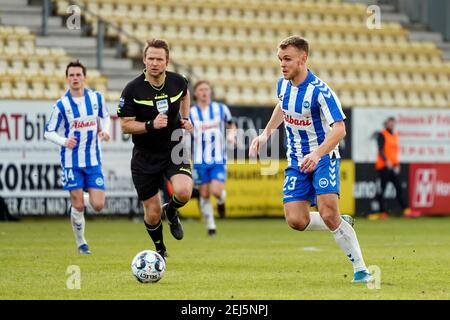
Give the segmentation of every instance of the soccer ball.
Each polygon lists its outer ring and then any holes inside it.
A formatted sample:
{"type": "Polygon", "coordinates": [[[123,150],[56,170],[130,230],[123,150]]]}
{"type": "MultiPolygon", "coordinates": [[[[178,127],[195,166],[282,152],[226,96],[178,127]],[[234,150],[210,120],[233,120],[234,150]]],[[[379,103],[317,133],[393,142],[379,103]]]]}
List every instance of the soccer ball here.
{"type": "Polygon", "coordinates": [[[132,272],[134,276],[139,282],[144,283],[158,282],[163,276],[165,272],[165,262],[161,255],[154,251],[149,250],[145,250],[138,253],[133,259],[131,265],[132,272]]]}

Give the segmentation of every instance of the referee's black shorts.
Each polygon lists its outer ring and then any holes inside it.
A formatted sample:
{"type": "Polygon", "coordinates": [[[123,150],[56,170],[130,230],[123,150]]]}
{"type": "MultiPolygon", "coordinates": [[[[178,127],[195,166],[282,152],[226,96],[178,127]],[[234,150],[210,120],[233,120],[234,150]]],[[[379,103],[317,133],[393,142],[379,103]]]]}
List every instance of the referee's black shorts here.
{"type": "Polygon", "coordinates": [[[192,173],[190,164],[187,158],[183,160],[180,164],[173,162],[170,156],[170,153],[156,153],[139,150],[135,147],[133,150],[133,156],[131,160],[131,169],[133,182],[138,195],[139,200],[144,201],[156,195],[162,187],[164,183],[164,177],[169,180],[173,175],[180,174],[184,174],[192,178],[192,173]]]}

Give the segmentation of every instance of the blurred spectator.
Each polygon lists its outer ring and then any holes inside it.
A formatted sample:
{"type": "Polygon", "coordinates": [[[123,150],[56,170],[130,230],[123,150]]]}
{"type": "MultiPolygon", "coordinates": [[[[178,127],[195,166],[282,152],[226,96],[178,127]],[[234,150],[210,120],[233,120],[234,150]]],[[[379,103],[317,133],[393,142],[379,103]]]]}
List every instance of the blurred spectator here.
{"type": "Polygon", "coordinates": [[[398,133],[395,127],[396,122],[394,117],[390,117],[385,120],[383,129],[376,135],[378,150],[375,166],[380,183],[380,187],[377,191],[376,198],[379,204],[379,212],[371,214],[367,217],[370,219],[387,219],[389,214],[385,204],[384,193],[388,182],[392,182],[396,190],[396,198],[402,209],[403,215],[408,216],[417,215],[407,205],[402,190],[399,177],[400,171],[399,148],[399,142],[398,133]]]}

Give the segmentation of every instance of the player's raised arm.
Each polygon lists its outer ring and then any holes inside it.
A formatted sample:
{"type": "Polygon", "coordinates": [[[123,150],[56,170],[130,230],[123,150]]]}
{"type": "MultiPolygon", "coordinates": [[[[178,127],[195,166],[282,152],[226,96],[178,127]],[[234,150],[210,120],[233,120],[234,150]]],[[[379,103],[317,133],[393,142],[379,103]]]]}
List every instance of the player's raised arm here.
{"type": "Polygon", "coordinates": [[[280,126],[283,121],[283,113],[280,106],[279,102],[274,109],[273,113],[264,130],[262,134],[253,139],[249,151],[249,157],[255,157],[259,153],[261,146],[265,144],[270,137],[274,130],[280,126]]]}

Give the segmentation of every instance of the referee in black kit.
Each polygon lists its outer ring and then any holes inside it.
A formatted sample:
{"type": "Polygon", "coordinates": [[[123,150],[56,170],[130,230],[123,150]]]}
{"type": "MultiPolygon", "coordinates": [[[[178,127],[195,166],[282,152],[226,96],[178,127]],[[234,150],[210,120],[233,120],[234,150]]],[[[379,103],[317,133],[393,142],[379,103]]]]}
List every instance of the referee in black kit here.
{"type": "Polygon", "coordinates": [[[178,137],[174,142],[171,135],[182,128],[192,132],[192,125],[189,120],[190,97],[188,89],[188,80],[182,75],[172,72],[166,71],[169,61],[169,46],[165,40],[155,39],[148,41],[143,53],[143,61],[146,68],[143,73],[126,85],[119,102],[117,113],[120,118],[121,129],[125,133],[132,134],[132,140],[134,144],[131,166],[132,177],[139,199],[144,203],[144,222],[147,230],[156,247],[156,251],[165,259],[168,255],[163,240],[163,227],[161,219],[161,205],[159,195],[159,189],[164,181],[164,175],[173,185],[173,195],[169,202],[163,205],[162,209],[168,219],[171,233],[177,240],[181,240],[184,236],[177,209],[185,205],[190,199],[193,186],[189,156],[185,153],[176,159],[172,158],[172,151],[177,144],[181,143],[182,134],[173,134],[178,137]]]}

